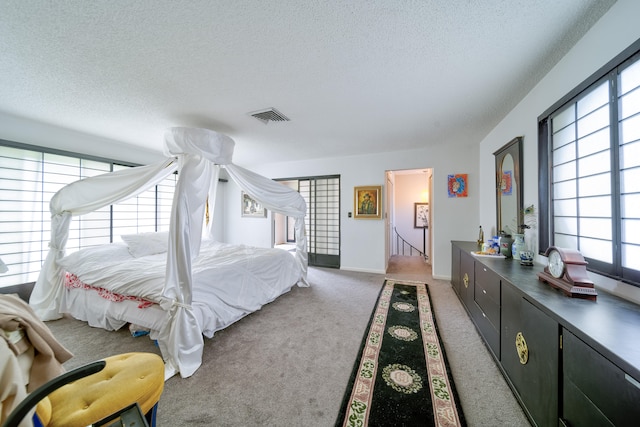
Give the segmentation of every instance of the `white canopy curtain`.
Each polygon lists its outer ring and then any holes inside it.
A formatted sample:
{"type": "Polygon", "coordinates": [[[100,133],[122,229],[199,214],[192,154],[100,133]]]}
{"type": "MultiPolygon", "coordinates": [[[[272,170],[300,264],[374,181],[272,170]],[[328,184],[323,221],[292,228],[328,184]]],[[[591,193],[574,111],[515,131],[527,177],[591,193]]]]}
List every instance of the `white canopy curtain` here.
{"type": "Polygon", "coordinates": [[[280,184],[231,163],[235,142],[227,136],[207,129],[177,127],[168,129],[165,135],[165,154],[172,157],[155,165],[138,167],[76,181],[60,190],[51,201],[52,225],[51,247],[29,302],[42,320],[53,320],[61,317],[59,310],[65,272],[56,263],[63,257],[71,216],[81,215],[136,195],[158,183],[177,168],[179,172],[172,208],[165,282],[161,306],[169,313],[168,320],[158,335],[158,342],[167,366],[168,376],[178,371],[182,377],[191,376],[201,364],[204,343],[200,325],[191,308],[192,294],[191,261],[198,255],[203,231],[203,219],[207,197],[211,205],[215,202],[215,190],[220,165],[224,166],[239,187],[270,210],[296,218],[296,259],[302,270],[301,286],[308,286],[305,226],[306,203],[300,194],[280,184]]]}
{"type": "Polygon", "coordinates": [[[66,245],[69,233],[69,227],[72,216],[79,216],[135,196],[154,186],[176,170],[178,166],[177,160],[172,158],[153,165],[131,168],[97,176],[74,182],[64,187],[54,195],[50,203],[51,221],[51,236],[49,245],[50,249],[30,297],[30,304],[42,320],[53,320],[61,317],[59,311],[61,294],[63,289],[64,277],[64,272],[57,262],[64,257],[66,245]]]}

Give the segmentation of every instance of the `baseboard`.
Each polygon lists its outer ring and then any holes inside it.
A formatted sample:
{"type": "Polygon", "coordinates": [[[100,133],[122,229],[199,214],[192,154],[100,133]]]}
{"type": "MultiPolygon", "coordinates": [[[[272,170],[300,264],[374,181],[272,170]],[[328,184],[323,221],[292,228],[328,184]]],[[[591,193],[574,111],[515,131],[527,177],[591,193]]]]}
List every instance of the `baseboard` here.
{"type": "Polygon", "coordinates": [[[346,267],[342,266],[341,265],[340,270],[350,271],[367,273],[380,274],[386,274],[386,270],[379,270],[365,269],[353,267],[346,267]]]}

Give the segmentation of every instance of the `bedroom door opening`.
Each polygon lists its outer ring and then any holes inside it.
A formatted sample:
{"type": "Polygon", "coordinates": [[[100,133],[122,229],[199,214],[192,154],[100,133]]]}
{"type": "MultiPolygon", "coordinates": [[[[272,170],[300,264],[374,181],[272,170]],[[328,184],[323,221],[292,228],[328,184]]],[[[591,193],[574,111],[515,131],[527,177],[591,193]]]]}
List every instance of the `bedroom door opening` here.
{"type": "MultiPolygon", "coordinates": [[[[307,239],[308,262],[310,266],[340,268],[340,175],[309,177],[277,180],[285,185],[295,189],[302,195],[307,205],[307,214],[305,218],[305,231],[307,239]]],[[[295,249],[295,240],[293,232],[293,226],[294,220],[283,215],[273,214],[273,245],[286,249],[295,249]]]]}
{"type": "Polygon", "coordinates": [[[391,256],[422,256],[426,264],[432,264],[432,245],[433,225],[432,221],[433,203],[433,168],[428,168],[407,170],[392,170],[386,171],[386,182],[387,188],[386,209],[387,215],[385,225],[386,261],[388,265],[391,256]]]}

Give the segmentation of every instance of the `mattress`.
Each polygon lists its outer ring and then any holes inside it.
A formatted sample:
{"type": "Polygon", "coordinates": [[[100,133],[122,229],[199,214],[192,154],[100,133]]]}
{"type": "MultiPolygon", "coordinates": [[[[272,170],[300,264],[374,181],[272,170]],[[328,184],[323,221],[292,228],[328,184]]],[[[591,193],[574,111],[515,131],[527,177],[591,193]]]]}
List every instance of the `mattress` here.
{"type": "MultiPolygon", "coordinates": [[[[92,326],[110,330],[118,329],[129,323],[151,329],[151,338],[167,320],[167,314],[158,304],[162,299],[166,261],[166,252],[138,257],[133,256],[125,243],[115,243],[77,251],[62,259],[59,263],[69,275],[61,303],[61,311],[87,322],[92,326]]],[[[200,254],[192,261],[192,310],[198,321],[203,335],[210,338],[217,331],[253,312],[290,290],[301,278],[302,273],[292,253],[279,249],[270,249],[241,245],[232,245],[203,239],[200,254]]]]}

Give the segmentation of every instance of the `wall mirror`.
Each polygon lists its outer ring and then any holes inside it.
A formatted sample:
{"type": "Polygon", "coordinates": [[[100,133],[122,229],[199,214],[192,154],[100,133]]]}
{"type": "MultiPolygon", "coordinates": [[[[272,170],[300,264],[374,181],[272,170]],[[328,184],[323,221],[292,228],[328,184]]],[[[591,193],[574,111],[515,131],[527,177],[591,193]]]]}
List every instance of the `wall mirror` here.
{"type": "Polygon", "coordinates": [[[520,233],[522,229],[522,220],[523,196],[522,171],[522,137],[516,137],[493,154],[495,155],[496,180],[496,192],[497,232],[503,231],[508,234],[520,233]]]}

